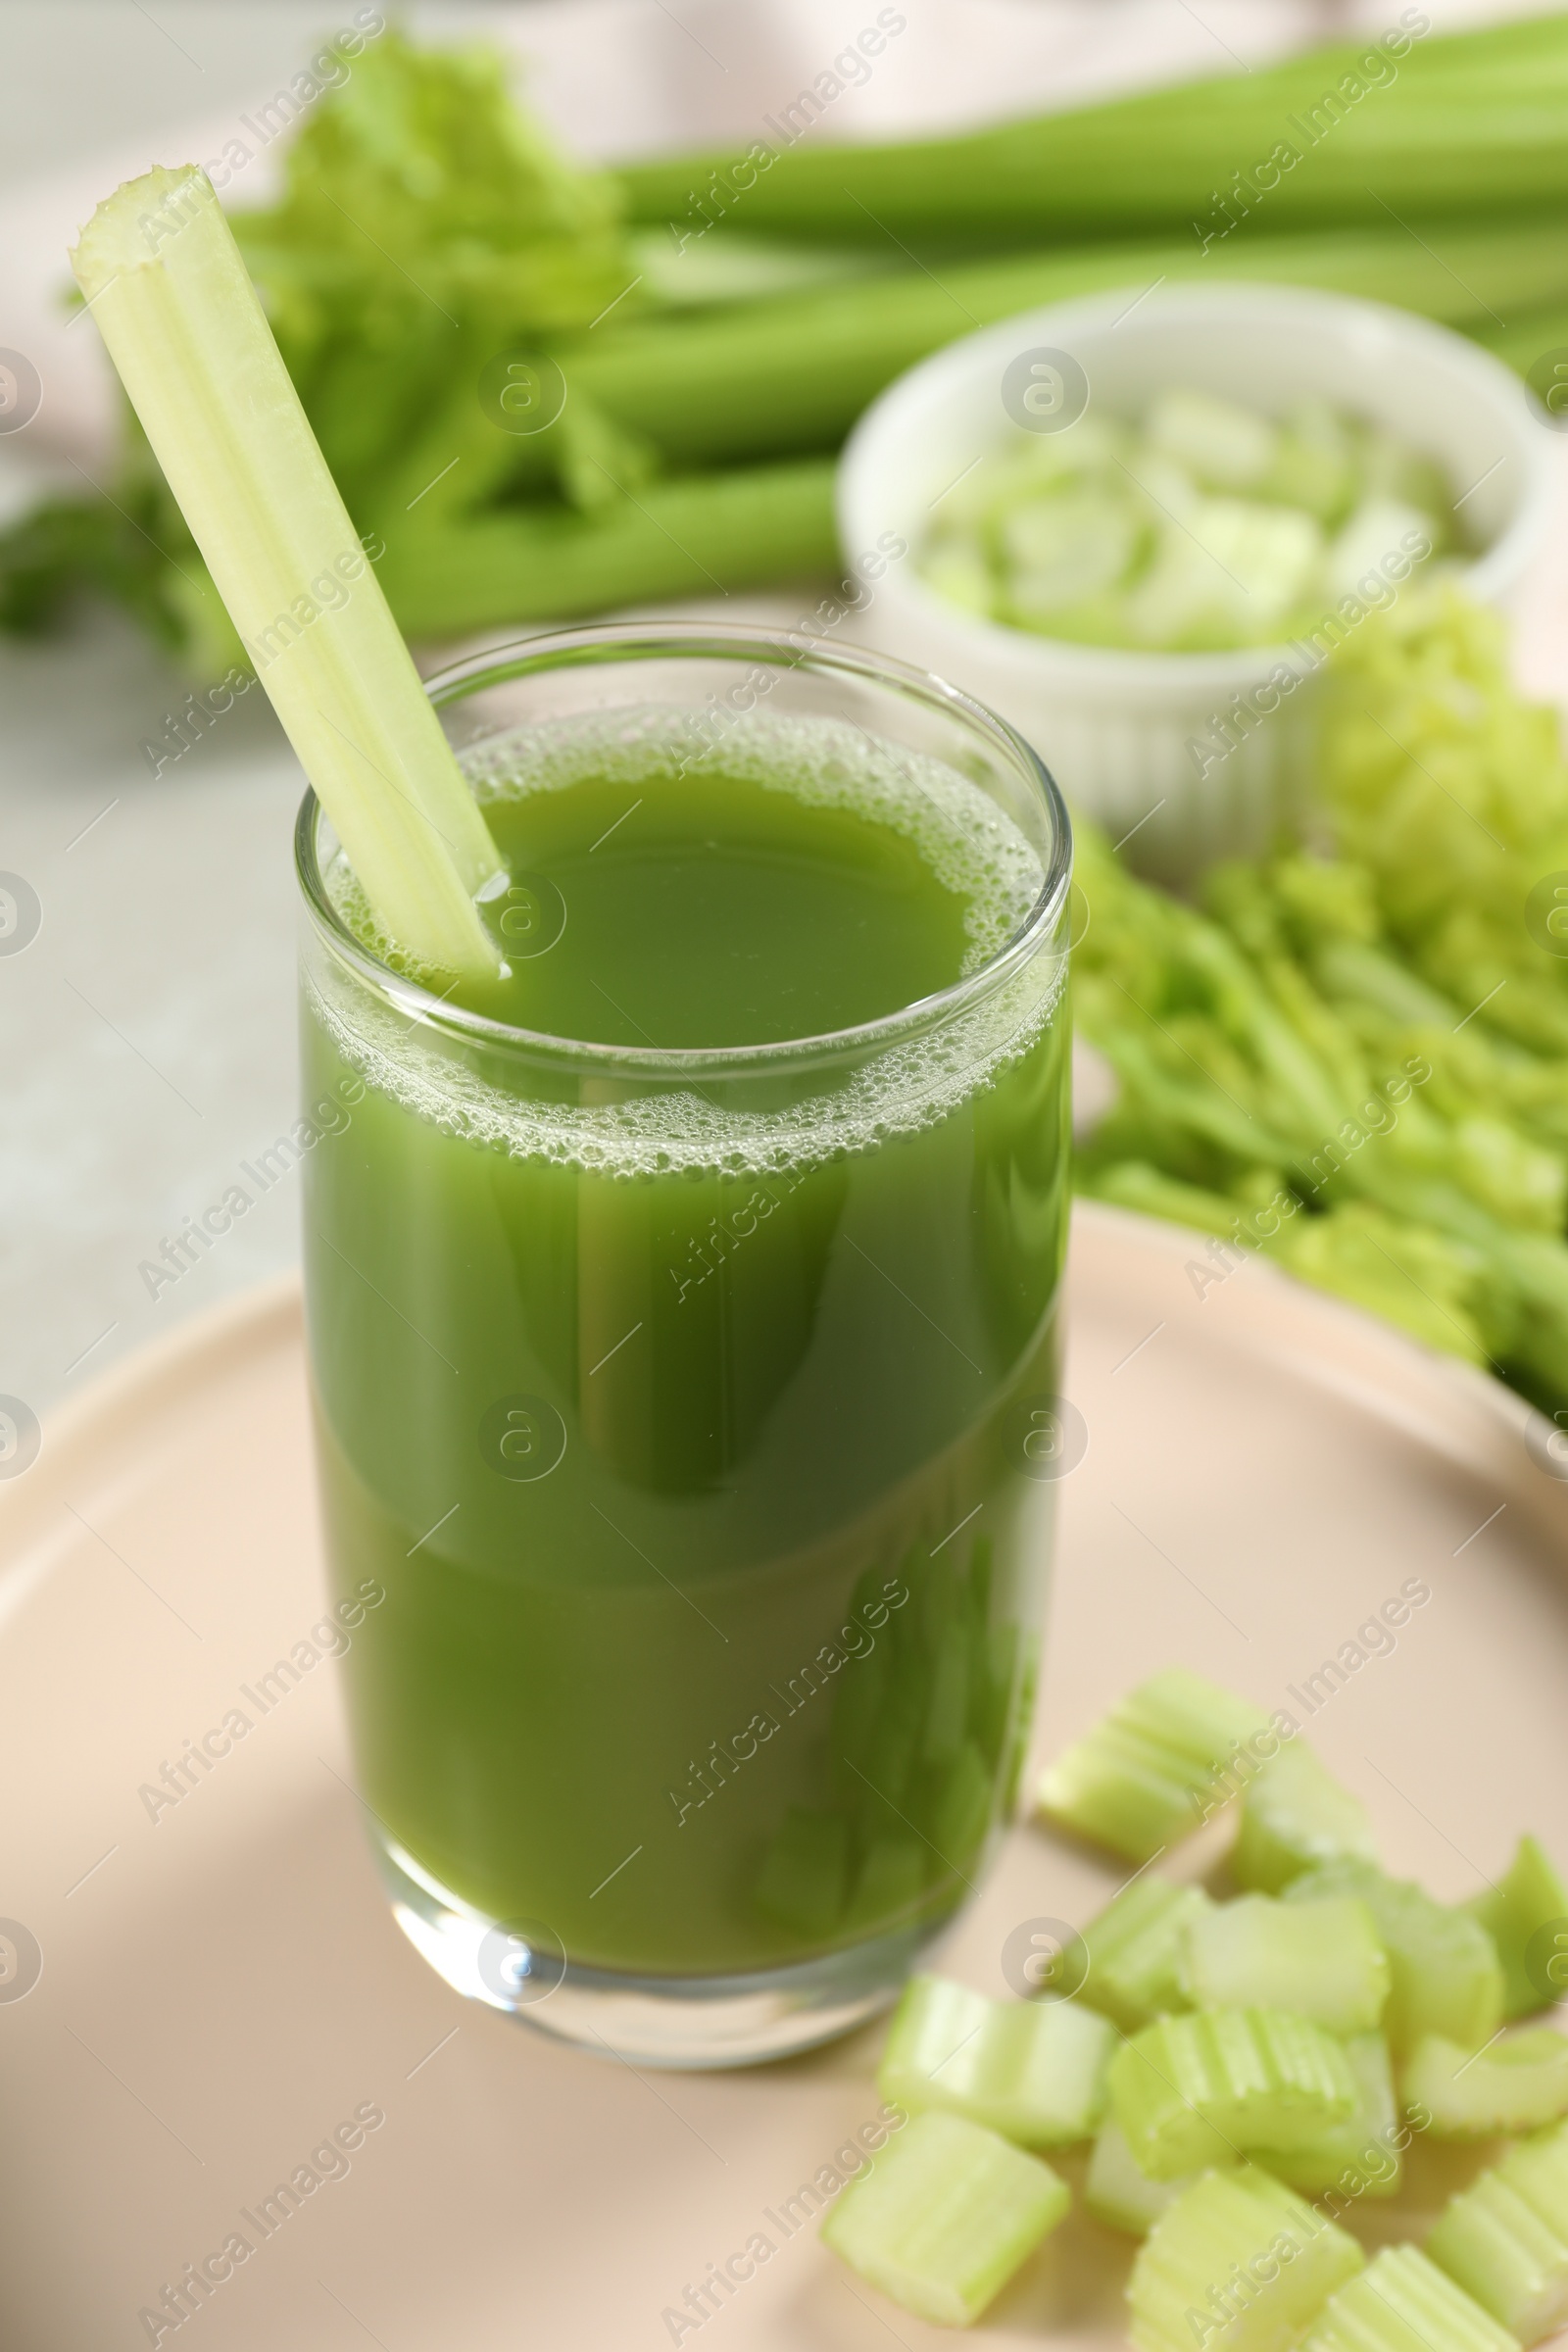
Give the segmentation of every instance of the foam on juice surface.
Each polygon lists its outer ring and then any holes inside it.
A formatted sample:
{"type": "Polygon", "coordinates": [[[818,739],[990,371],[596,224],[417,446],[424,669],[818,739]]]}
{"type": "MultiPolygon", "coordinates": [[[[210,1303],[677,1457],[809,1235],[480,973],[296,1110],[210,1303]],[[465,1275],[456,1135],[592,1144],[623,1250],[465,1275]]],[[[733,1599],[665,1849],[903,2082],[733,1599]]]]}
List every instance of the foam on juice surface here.
{"type": "MultiPolygon", "coordinates": [[[[673,1170],[770,1175],[869,1149],[943,1119],[1023,1054],[1053,1013],[1065,973],[1060,944],[927,1033],[873,1051],[848,1078],[816,1098],[757,1111],[713,1102],[713,1071],[696,1068],[682,1085],[680,1064],[705,1057],[667,1052],[668,1080],[627,1100],[565,1102],[493,1084],[389,1008],[343,966],[328,963],[308,987],[313,1009],[349,1064],[414,1114],[484,1147],[634,1179],[673,1170]]],[[[738,718],[710,751],[694,742],[687,711],[651,705],[531,724],[460,754],[481,807],[612,775],[631,789],[672,781],[698,762],[805,803],[858,814],[910,840],[939,882],[965,901],[963,976],[981,971],[1027,921],[1045,882],[1040,855],[986,792],[947,764],[832,718],[756,713],[738,718]]],[[[419,977],[377,923],[340,852],[323,874],[329,896],[344,924],[389,971],[419,977]]],[[[776,1063],[799,1054],[799,1043],[759,1050],[776,1063]]],[[[538,1067],[570,1051],[542,1042],[538,1067]]],[[[613,1048],[587,1048],[591,1058],[625,1060],[613,1048]]],[[[614,1092],[590,1076],[583,1094],[614,1092]]],[[[519,1060],[518,1090],[530,1082],[519,1060]]]]}

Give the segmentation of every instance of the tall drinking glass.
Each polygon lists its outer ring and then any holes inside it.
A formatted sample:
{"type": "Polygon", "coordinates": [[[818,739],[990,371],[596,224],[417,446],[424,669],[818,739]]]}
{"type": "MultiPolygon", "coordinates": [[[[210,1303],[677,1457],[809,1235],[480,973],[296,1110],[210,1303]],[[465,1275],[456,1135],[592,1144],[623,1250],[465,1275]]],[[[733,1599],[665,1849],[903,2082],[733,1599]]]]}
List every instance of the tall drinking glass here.
{"type": "Polygon", "coordinates": [[[676,2067],[743,2062],[809,2046],[872,2015],[973,1890],[1011,1805],[1031,1710],[1061,1428],[1056,1409],[1056,1309],[1066,1226],[1068,822],[1053,783],[1022,739],[960,693],[893,662],[736,628],[587,627],[487,653],[442,672],[428,689],[492,823],[568,808],[526,797],[607,774],[628,809],[576,859],[516,870],[486,915],[524,979],[615,1004],[587,1034],[548,1034],[453,1003],[384,954],[315,797],[301,810],[306,1209],[310,1348],[329,1569],[352,1644],[344,1659],[352,1731],[370,1831],[399,1923],[450,1984],[565,2038],[676,2067]],[[991,908],[952,983],[828,1034],[811,1026],[822,948],[776,925],[809,905],[836,957],[922,881],[904,858],[991,908]],[[669,842],[722,848],[728,793],[760,832],[733,872],[743,900],[724,971],[702,970],[703,942],[671,917],[669,842]],[[641,1043],[647,1004],[616,1002],[610,951],[648,949],[710,1016],[710,1042],[641,1043]],[[734,981],[756,954],[798,956],[807,1033],[749,1042],[734,981]],[[822,878],[817,822],[849,843],[869,811],[894,846],[822,878]]]}

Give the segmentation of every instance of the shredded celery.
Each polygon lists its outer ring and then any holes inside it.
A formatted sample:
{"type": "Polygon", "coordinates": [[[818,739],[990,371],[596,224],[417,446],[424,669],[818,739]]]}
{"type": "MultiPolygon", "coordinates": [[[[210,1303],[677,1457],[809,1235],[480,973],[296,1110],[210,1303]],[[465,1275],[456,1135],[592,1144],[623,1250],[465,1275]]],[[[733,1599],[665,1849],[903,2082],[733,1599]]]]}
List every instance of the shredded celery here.
{"type": "Polygon", "coordinates": [[[947,1979],[925,1976],[910,1981],[895,2014],[877,2078],[883,2096],[914,2114],[934,2108],[960,2114],[1029,2147],[1058,2147],[1092,2135],[1104,2109],[1106,2071],[1118,2037],[1107,2020],[1074,2001],[998,2002],[947,1979]]]}
{"type": "Polygon", "coordinates": [[[464,974],[494,970],[497,958],[472,899],[501,869],[493,845],[387,608],[381,589],[309,425],[209,179],[191,168],[155,171],[122,186],[97,210],[73,254],[74,269],[112,358],[231,618],[378,917],[418,963],[464,974]]]}
{"type": "Polygon", "coordinates": [[[1050,2168],[992,2132],[954,2114],[930,2113],[916,2117],[841,2194],[822,2224],[821,2237],[861,2277],[911,2312],[938,2325],[968,2326],[1070,2208],[1070,2190],[1050,2168]]]}

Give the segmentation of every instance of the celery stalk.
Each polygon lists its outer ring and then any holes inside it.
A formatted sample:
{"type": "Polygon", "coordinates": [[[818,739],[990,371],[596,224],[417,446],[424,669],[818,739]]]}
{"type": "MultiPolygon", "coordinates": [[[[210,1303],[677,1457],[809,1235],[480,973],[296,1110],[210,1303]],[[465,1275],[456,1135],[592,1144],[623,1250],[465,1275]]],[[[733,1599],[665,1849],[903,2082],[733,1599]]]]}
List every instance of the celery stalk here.
{"type": "Polygon", "coordinates": [[[1568,1995],[1568,1887],[1535,1837],[1524,1836],[1501,1885],[1471,1900],[1466,1907],[1492,1936],[1504,1971],[1504,2016],[1510,2020],[1533,2013],[1568,1995]],[[1538,1936],[1551,1948],[1533,1952],[1531,1946],[1538,1936]]]}
{"type": "Polygon", "coordinates": [[[1238,1752],[1269,1724],[1265,1712],[1182,1668],[1170,1668],[1137,1688],[1045,1773],[1038,1791],[1041,1810],[1057,1825],[1107,1845],[1130,1860],[1143,1863],[1201,1825],[1208,1807],[1228,1797],[1238,1752]]]}
{"type": "Polygon", "coordinates": [[[1364,2258],[1355,2240],[1267,2175],[1248,2166],[1236,2172],[1211,2172],[1191,2187],[1154,2223],[1134,2263],[1129,2291],[1131,2340],[1140,2352],[1288,2352],[1332,2292],[1361,2269],[1364,2258]]]}
{"type": "Polygon", "coordinates": [[[1283,1744],[1261,1767],[1243,1794],[1239,1833],[1231,1857],[1231,1871],[1240,1886],[1273,1894],[1307,1868],[1347,1855],[1375,1861],[1376,1853],[1364,1804],[1333,1779],[1306,1741],[1298,1737],[1283,1744]]]}
{"type": "Polygon", "coordinates": [[[1475,2050],[1495,2032],[1501,2017],[1502,1974],[1491,1936],[1468,1912],[1438,1903],[1413,1882],[1396,1882],[1368,1863],[1347,1858],[1318,1868],[1291,1882],[1281,1899],[1291,1903],[1347,1895],[1361,1899],[1369,1909],[1391,1963],[1392,1989],[1383,2025],[1396,2055],[1411,2050],[1425,2034],[1439,2034],[1475,2050]]]}
{"type": "Polygon", "coordinates": [[[1413,2245],[1386,2248],[1367,2269],[1333,2294],[1302,2341],[1301,2352],[1517,2352],[1516,2340],[1485,2310],[1413,2245]]]}
{"type": "Polygon", "coordinates": [[[1095,2131],[1104,2107],[1106,2070],[1118,2037],[1107,2020],[1073,2001],[1000,2003],[946,1979],[918,1976],[907,1985],[893,2019],[877,2081],[884,2098],[915,2114],[935,2108],[960,2114],[1029,2147],[1054,2147],[1086,2138],[1095,2131]]]}
{"type": "Polygon", "coordinates": [[[1429,2109],[1435,2137],[1465,2138],[1533,2131],[1568,2115],[1568,2038],[1546,2028],[1527,2028],[1473,2053],[1441,2035],[1427,2035],[1418,2043],[1405,2068],[1401,2082],[1406,2101],[1429,2109]]]}
{"type": "Polygon", "coordinates": [[[1084,2201],[1088,2211],[1106,2226],[1142,2237],[1191,2183],[1189,2180],[1156,2180],[1140,2168],[1114,2116],[1107,2117],[1097,2136],[1084,2185],[1084,2201]]]}
{"type": "Polygon", "coordinates": [[[1568,2127],[1561,2126],[1521,2145],[1452,2200],[1429,2235],[1426,2247],[1432,2259],[1525,2345],[1532,2345],[1568,2325],[1568,2127]]]}
{"type": "Polygon", "coordinates": [[[418,962],[461,974],[494,970],[497,960],[471,895],[502,870],[487,830],[441,730],[304,414],[210,181],[194,166],[128,181],[96,210],[71,259],[106,345],[228,612],[377,915],[418,962]]]}
{"type": "Polygon", "coordinates": [[[1316,2141],[1289,2152],[1259,2152],[1256,2161],[1291,2186],[1311,2196],[1335,2187],[1347,2198],[1386,2198],[1397,2193],[1402,2178],[1402,2149],[1410,2134],[1400,2122],[1388,2044],[1381,2034],[1369,2033],[1347,2037],[1344,2047],[1360,2091],[1357,2111],[1348,2122],[1330,2129],[1316,2141]]]}
{"type": "Polygon", "coordinates": [[[1071,2202],[1068,2187],[1048,2166],[972,2122],[950,2114],[930,2113],[915,2118],[842,2193],[822,2224],[821,2237],[853,2270],[906,2309],[938,2325],[966,2326],[974,2321],[1036,2246],[1064,2217],[1071,2202]]]}
{"type": "Polygon", "coordinates": [[[1082,1933],[1089,1967],[1079,1996],[1128,2033],[1135,2033],[1159,2015],[1188,2006],[1179,1976],[1183,1930],[1212,1907],[1201,1886],[1177,1885],[1148,1872],[1123,1888],[1082,1933]]]}
{"type": "Polygon", "coordinates": [[[1303,2017],[1253,2008],[1163,2018],[1122,2045],[1111,2062],[1109,2083],[1111,2105],[1139,2167],[1155,2179],[1171,2179],[1264,2148],[1288,2150],[1310,2145],[1354,2116],[1360,2099],[1357,2082],[1342,2043],[1303,2017]]]}
{"type": "Polygon", "coordinates": [[[1391,1987],[1390,1966],[1367,1905],[1351,1897],[1327,1897],[1312,1903],[1286,1904],[1262,1895],[1252,1895],[1210,1908],[1189,1921],[1184,1933],[1181,1983],[1191,2004],[1200,2010],[1250,2005],[1296,2012],[1342,2035],[1370,2032],[1379,2024],[1391,1987]]]}

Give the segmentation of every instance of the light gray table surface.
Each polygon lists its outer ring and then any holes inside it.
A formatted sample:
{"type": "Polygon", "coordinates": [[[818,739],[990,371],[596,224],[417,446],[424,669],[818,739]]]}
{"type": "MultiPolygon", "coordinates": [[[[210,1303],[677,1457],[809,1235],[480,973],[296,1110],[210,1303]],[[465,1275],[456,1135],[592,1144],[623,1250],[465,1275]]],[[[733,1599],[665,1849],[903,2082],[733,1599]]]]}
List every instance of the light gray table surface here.
{"type": "MultiPolygon", "coordinates": [[[[153,1298],[139,1269],[182,1218],[210,1204],[295,1115],[294,914],[290,837],[302,777],[258,693],[246,699],[201,746],[155,778],[141,750],[180,689],[172,673],[126,625],[102,614],[42,645],[0,642],[0,869],[24,875],[41,901],[42,928],[22,954],[0,955],[0,1390],[48,1417],[116,1357],[170,1329],[178,1318],[292,1262],[298,1250],[297,1181],[279,1182],[181,1282],[153,1298]]],[[[340,16],[330,5],[201,6],[190,0],[52,0],[49,6],[0,6],[0,215],[41,175],[115,161],[141,142],[149,162],[193,118],[209,121],[265,93],[340,16]]],[[[541,0],[537,8],[416,10],[420,33],[491,25],[538,55],[537,100],[580,149],[621,151],[736,132],[832,53],[831,42],[874,12],[833,0],[693,0],[674,13],[655,0],[541,0]]],[[[1149,75],[1152,56],[1186,74],[1278,53],[1328,24],[1383,21],[1374,7],[1300,0],[951,0],[919,10],[911,2],[908,46],[885,84],[834,136],[983,116],[1149,75]]],[[[19,494],[0,466],[0,512],[19,494]]]]}

